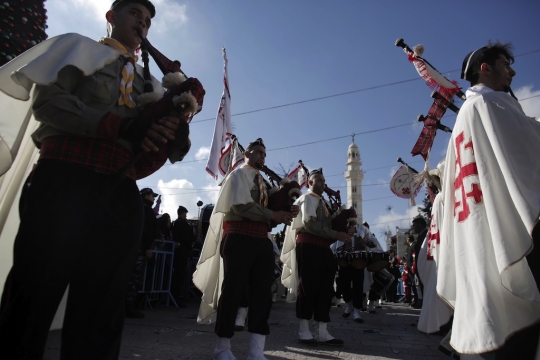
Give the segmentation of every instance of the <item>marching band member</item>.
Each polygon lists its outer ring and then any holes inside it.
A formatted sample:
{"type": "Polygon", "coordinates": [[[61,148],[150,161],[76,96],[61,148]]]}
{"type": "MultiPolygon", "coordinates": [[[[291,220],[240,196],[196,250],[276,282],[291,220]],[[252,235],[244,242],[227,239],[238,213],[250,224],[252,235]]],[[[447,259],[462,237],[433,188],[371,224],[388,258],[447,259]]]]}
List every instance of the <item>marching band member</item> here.
{"type": "Polygon", "coordinates": [[[296,200],[295,204],[299,206],[300,212],[288,229],[282,252],[281,260],[284,264],[282,278],[282,282],[289,291],[288,301],[296,301],[296,315],[300,319],[299,334],[300,343],[311,344],[320,343],[333,346],[343,346],[343,340],[334,338],[328,331],[327,325],[330,320],[330,313],[336,265],[330,246],[336,239],[350,244],[354,229],[350,228],[350,233],[333,231],[328,205],[322,196],[325,186],[325,179],[321,168],[309,172],[308,192],[296,200]],[[315,324],[315,337],[309,327],[309,320],[313,317],[315,324]]]}
{"type": "MultiPolygon", "coordinates": [[[[419,252],[417,262],[417,270],[424,285],[423,298],[423,304],[417,326],[420,331],[430,334],[439,331],[441,327],[449,321],[453,312],[451,308],[437,295],[436,291],[439,255],[440,251],[440,225],[443,215],[444,202],[442,193],[438,192],[433,202],[430,223],[428,233],[419,252]]],[[[440,178],[444,168],[444,160],[434,170],[429,171],[429,179],[435,179],[430,181],[440,188],[440,178]]]]}
{"type": "MultiPolygon", "coordinates": [[[[20,202],[20,226],[15,241],[13,266],[5,285],[0,314],[0,344],[3,358],[42,358],[51,322],[69,283],[69,296],[63,326],[61,354],[63,358],[113,359],[118,357],[124,322],[124,304],[127,283],[142,236],[143,206],[136,181],[157,171],[167,160],[167,148],[180,138],[187,139],[188,132],[179,133],[183,120],[173,115],[154,119],[137,106],[145,84],[142,67],[137,64],[135,52],[141,43],[141,36],[146,37],[156,11],[150,0],[115,0],[105,15],[109,34],[98,42],[74,33],[59,35],[35,46],[0,68],[0,86],[4,94],[2,106],[10,111],[4,114],[5,120],[22,131],[32,115],[40,125],[31,135],[34,144],[41,150],[39,160],[25,183],[20,202]],[[15,99],[30,100],[23,104],[15,99]]],[[[0,160],[3,169],[11,164],[12,156],[0,160]]],[[[199,83],[192,91],[198,90],[201,102],[204,91],[199,83]]],[[[155,78],[146,81],[162,87],[155,78]]]]}
{"type": "MultiPolygon", "coordinates": [[[[342,315],[343,318],[348,318],[352,312],[354,321],[360,323],[364,322],[361,316],[360,312],[363,307],[364,289],[364,277],[365,269],[358,269],[352,266],[340,267],[339,268],[339,276],[340,286],[342,290],[343,299],[347,305],[342,315]]],[[[373,248],[377,245],[372,241],[372,236],[368,228],[364,225],[357,225],[353,240],[354,244],[352,248],[360,251],[365,250],[366,247],[373,248]]],[[[337,249],[346,244],[338,240],[333,246],[337,249]]]]}
{"type": "Polygon", "coordinates": [[[439,265],[440,270],[437,281],[437,293],[455,308],[451,344],[459,353],[480,354],[484,357],[531,359],[535,357],[540,331],[540,228],[538,224],[540,209],[540,163],[538,159],[540,139],[540,123],[525,115],[518,101],[511,96],[510,84],[516,73],[511,66],[513,59],[510,44],[491,44],[469,53],[463,61],[462,78],[469,81],[471,86],[466,93],[467,98],[459,112],[447,151],[443,188],[445,206],[441,230],[441,249],[439,265]]]}
{"type": "Polygon", "coordinates": [[[266,150],[263,140],[259,138],[248,145],[244,154],[246,163],[229,174],[225,179],[210,220],[210,226],[196,271],[193,277],[194,283],[203,293],[198,319],[199,323],[209,323],[215,319],[215,329],[218,339],[214,352],[214,359],[234,359],[229,341],[234,335],[236,317],[241,298],[248,289],[248,330],[252,332],[248,360],[265,360],[264,353],[265,336],[269,334],[268,319],[272,302],[271,284],[274,267],[273,246],[267,235],[271,221],[277,224],[289,224],[298,212],[298,208],[292,207],[291,212],[283,211],[272,211],[267,209],[268,199],[268,190],[259,171],[265,162],[266,150]],[[221,297],[217,292],[221,288],[221,297]],[[218,286],[221,278],[222,284],[218,286]],[[218,250],[223,264],[218,255],[218,250]]]}

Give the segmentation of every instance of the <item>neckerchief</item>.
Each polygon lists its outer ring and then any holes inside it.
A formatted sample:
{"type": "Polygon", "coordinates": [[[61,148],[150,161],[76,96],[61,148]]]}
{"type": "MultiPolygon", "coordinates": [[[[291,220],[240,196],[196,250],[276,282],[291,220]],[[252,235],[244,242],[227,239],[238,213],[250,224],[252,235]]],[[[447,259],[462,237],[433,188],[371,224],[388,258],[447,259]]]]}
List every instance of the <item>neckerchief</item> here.
{"type": "Polygon", "coordinates": [[[325,202],[322,197],[323,196],[320,196],[310,190],[308,190],[307,194],[319,199],[322,204],[323,207],[325,211],[325,217],[328,218],[329,214],[329,212],[325,202]]]}
{"type": "Polygon", "coordinates": [[[261,175],[259,172],[259,170],[252,166],[248,164],[244,164],[243,163],[242,168],[246,168],[247,167],[257,170],[257,177],[259,188],[260,196],[259,200],[259,204],[264,207],[267,207],[268,203],[268,197],[267,188],[261,175]]]}
{"type": "Polygon", "coordinates": [[[122,44],[116,40],[111,38],[101,38],[98,42],[108,45],[117,49],[123,52],[126,57],[126,62],[122,71],[122,78],[119,87],[121,94],[117,104],[121,106],[125,105],[133,109],[136,105],[131,97],[131,93],[133,89],[133,82],[135,75],[135,67],[134,63],[138,61],[138,56],[130,54],[122,44]]]}

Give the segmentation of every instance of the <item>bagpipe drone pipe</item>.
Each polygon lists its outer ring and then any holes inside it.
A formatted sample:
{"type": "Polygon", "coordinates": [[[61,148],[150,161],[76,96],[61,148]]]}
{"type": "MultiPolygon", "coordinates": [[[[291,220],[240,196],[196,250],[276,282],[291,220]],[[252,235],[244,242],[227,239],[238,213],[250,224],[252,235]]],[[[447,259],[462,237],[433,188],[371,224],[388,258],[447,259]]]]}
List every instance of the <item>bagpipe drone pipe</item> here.
{"type": "Polygon", "coordinates": [[[332,229],[339,232],[347,232],[349,228],[357,225],[357,214],[355,208],[351,206],[348,209],[341,205],[340,191],[332,189],[326,185],[324,191],[328,196],[330,204],[332,216],[332,229]]]}
{"type": "MultiPolygon", "coordinates": [[[[144,67],[143,71],[145,83],[144,92],[137,99],[142,110],[139,112],[138,119],[142,119],[149,127],[164,117],[173,116],[181,119],[175,134],[175,141],[167,143],[167,154],[171,163],[181,161],[190,150],[191,144],[189,137],[189,124],[194,115],[201,111],[205,93],[203,86],[197,78],[188,78],[181,68],[181,63],[177,61],[171,61],[150,44],[148,40],[142,36],[141,32],[137,28],[137,33],[141,41],[141,53],[144,67]],[[149,67],[149,59],[148,54],[150,54],[164,75],[162,85],[166,90],[162,97],[160,92],[155,92],[152,83],[149,67]]],[[[125,174],[141,155],[143,151],[139,150],[121,172],[125,174]]]]}
{"type": "Polygon", "coordinates": [[[298,197],[302,196],[301,187],[297,181],[292,181],[286,177],[282,178],[264,164],[260,170],[265,173],[270,180],[271,184],[272,184],[269,190],[268,208],[273,211],[291,211],[291,207],[298,197]]]}

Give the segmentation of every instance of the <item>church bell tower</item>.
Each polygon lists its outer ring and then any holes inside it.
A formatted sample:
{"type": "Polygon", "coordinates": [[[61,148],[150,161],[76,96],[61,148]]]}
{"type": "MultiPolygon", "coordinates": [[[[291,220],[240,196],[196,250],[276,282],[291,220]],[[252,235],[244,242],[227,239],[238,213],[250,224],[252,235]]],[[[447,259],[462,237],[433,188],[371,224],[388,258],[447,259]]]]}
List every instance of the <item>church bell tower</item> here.
{"type": "Polygon", "coordinates": [[[362,182],[364,177],[364,173],[361,169],[362,162],[361,162],[359,149],[354,140],[354,134],[352,137],[352,143],[349,145],[347,153],[347,171],[345,171],[344,176],[347,182],[347,207],[350,208],[351,206],[355,208],[357,213],[357,220],[359,224],[363,224],[362,207],[362,182]]]}

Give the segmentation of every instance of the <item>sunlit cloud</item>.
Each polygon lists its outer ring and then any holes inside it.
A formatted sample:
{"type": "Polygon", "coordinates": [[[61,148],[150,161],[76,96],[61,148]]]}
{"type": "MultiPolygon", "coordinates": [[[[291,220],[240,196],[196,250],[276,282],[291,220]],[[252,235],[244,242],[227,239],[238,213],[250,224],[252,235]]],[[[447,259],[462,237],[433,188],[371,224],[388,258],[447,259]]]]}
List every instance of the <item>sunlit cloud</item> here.
{"type": "Polygon", "coordinates": [[[533,85],[529,85],[517,89],[515,92],[516,98],[524,100],[519,100],[524,112],[528,116],[533,116],[538,120],[540,117],[540,90],[533,90],[533,85]]]}
{"type": "Polygon", "coordinates": [[[199,148],[194,156],[196,160],[201,160],[206,159],[209,157],[210,151],[210,147],[202,147],[200,148],[199,148]]]}

